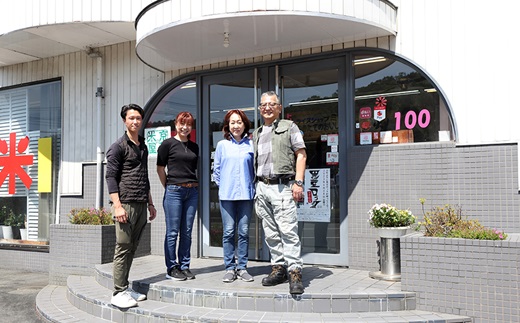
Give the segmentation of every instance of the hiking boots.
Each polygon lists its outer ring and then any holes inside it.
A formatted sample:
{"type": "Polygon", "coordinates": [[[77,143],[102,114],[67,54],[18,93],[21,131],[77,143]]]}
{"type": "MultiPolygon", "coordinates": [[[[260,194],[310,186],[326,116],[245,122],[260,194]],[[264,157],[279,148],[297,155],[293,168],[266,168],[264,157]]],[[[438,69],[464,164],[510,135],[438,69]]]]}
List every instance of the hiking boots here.
{"type": "Polygon", "coordinates": [[[289,284],[290,294],[303,294],[304,290],[303,284],[302,281],[302,273],[301,268],[296,268],[290,271],[289,272],[289,284]]]}
{"type": "MultiPolygon", "coordinates": [[[[287,281],[287,271],[285,267],[281,265],[273,265],[272,268],[272,272],[266,277],[262,279],[262,285],[265,286],[274,286],[283,283],[287,281]]],[[[300,282],[301,280],[301,275],[300,277],[300,282]]]]}

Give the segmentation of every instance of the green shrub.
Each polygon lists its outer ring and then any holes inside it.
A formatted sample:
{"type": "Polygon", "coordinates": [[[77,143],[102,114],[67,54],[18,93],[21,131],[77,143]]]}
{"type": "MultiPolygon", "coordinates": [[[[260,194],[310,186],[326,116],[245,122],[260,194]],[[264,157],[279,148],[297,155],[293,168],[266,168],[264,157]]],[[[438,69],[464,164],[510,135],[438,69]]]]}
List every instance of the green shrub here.
{"type": "Polygon", "coordinates": [[[17,227],[23,229],[25,228],[25,214],[20,213],[16,214],[12,211],[9,217],[9,222],[12,227],[17,227]]]}
{"type": "Polygon", "coordinates": [[[10,213],[10,211],[7,206],[6,207],[5,205],[0,208],[0,225],[8,225],[4,223],[7,219],[10,213]]]}
{"type": "Polygon", "coordinates": [[[25,214],[16,214],[11,210],[9,214],[9,215],[5,221],[5,225],[11,226],[14,227],[25,228],[25,221],[26,219],[25,214]]]}
{"type": "MultiPolygon", "coordinates": [[[[437,206],[431,209],[431,211],[424,213],[424,222],[419,222],[419,225],[424,228],[424,232],[425,236],[437,237],[460,238],[486,240],[502,240],[507,238],[507,234],[498,230],[484,227],[478,220],[473,220],[463,219],[461,207],[447,204],[442,207],[437,206]]],[[[424,208],[424,199],[421,199],[421,203],[424,208]]]]}
{"type": "Polygon", "coordinates": [[[114,223],[110,212],[103,208],[96,209],[94,208],[81,208],[77,209],[75,208],[70,211],[69,216],[68,214],[70,223],[75,224],[101,225],[109,225],[114,223]]]}

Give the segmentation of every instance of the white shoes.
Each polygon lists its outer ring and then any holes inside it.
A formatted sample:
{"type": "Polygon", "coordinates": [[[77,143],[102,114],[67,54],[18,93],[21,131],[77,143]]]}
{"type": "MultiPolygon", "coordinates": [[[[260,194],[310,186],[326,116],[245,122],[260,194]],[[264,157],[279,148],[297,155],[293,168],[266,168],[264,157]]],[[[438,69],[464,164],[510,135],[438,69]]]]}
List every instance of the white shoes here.
{"type": "Polygon", "coordinates": [[[132,297],[130,292],[128,291],[124,291],[112,296],[111,300],[111,304],[115,306],[116,307],[124,309],[137,306],[137,301],[132,297]]]}
{"type": "Polygon", "coordinates": [[[133,290],[130,288],[126,289],[128,290],[126,291],[130,293],[130,294],[133,299],[139,302],[139,301],[143,301],[147,298],[145,294],[142,294],[138,292],[133,290]]]}
{"type": "Polygon", "coordinates": [[[119,308],[123,308],[124,309],[137,306],[137,302],[146,300],[146,295],[140,293],[135,291],[130,288],[128,288],[128,289],[113,296],[112,296],[111,300],[111,304],[119,308]]]}

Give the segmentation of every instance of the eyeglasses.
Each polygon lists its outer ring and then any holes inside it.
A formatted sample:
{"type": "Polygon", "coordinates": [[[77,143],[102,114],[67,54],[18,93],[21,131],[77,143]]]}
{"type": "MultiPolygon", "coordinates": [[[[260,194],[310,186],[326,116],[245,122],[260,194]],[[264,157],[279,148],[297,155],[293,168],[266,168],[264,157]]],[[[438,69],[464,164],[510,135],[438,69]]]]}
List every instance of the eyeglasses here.
{"type": "Polygon", "coordinates": [[[260,109],[264,109],[268,106],[272,108],[274,108],[279,105],[279,103],[273,102],[269,102],[267,103],[261,103],[259,106],[260,109]]]}

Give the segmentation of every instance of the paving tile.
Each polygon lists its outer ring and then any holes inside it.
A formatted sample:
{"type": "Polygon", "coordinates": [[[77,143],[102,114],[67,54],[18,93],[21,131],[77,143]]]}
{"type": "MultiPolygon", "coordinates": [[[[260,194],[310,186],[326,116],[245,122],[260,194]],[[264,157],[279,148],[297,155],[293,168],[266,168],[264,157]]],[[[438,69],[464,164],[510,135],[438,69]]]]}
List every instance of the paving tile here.
{"type": "MultiPolygon", "coordinates": [[[[261,285],[260,273],[267,274],[271,267],[265,263],[250,262],[250,272],[255,273],[256,281],[249,283],[238,281],[231,284],[221,284],[222,270],[215,271],[210,268],[221,268],[221,260],[211,259],[192,259],[192,271],[198,276],[195,280],[183,282],[173,282],[164,278],[163,268],[163,257],[148,256],[135,259],[130,276],[133,287],[147,294],[148,300],[139,303],[139,307],[123,311],[114,308],[110,305],[112,264],[98,265],[94,276],[71,276],[67,281],[67,287],[57,288],[50,286],[42,293],[37,304],[48,304],[48,313],[54,313],[52,307],[60,306],[64,309],[83,312],[76,315],[61,316],[62,320],[79,319],[85,322],[106,321],[164,323],[178,321],[194,322],[198,321],[211,322],[349,322],[428,322],[471,322],[459,316],[415,310],[416,294],[400,291],[400,282],[388,282],[371,279],[367,272],[345,268],[319,268],[315,266],[304,269],[306,289],[302,296],[293,296],[288,293],[288,283],[266,288],[261,285]],[[403,307],[411,310],[403,311],[403,307]]],[[[518,313],[513,313],[509,316],[518,317],[518,313]]]]}

